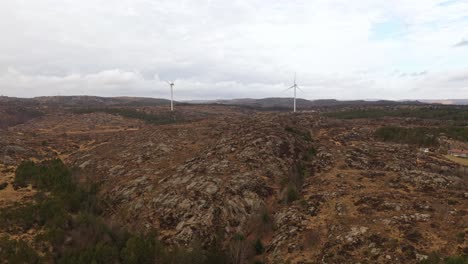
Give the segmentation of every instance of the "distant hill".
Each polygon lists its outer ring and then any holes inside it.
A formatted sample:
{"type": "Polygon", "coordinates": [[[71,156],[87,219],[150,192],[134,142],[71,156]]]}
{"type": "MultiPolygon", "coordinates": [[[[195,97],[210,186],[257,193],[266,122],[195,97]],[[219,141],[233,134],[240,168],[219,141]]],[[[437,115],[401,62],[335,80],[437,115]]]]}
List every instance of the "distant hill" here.
{"type": "MultiPolygon", "coordinates": [[[[54,106],[77,107],[96,107],[119,106],[155,106],[170,105],[170,100],[158,98],[140,97],[106,97],[77,95],[78,96],[45,96],[30,98],[20,98],[0,96],[0,103],[12,103],[25,106],[54,106]]],[[[468,105],[468,99],[427,100],[403,100],[399,101],[383,100],[341,100],[331,99],[309,100],[297,98],[297,108],[307,109],[319,107],[348,106],[355,106],[360,105],[365,106],[380,105],[384,106],[416,104],[436,104],[459,105],[468,105]]],[[[191,104],[215,104],[232,105],[249,107],[267,109],[288,109],[292,107],[293,102],[293,98],[286,98],[272,97],[270,98],[255,99],[251,98],[208,100],[191,100],[182,102],[178,102],[178,104],[186,103],[191,104]]]]}
{"type": "Polygon", "coordinates": [[[46,96],[31,98],[20,98],[0,96],[0,129],[23,123],[27,121],[41,116],[45,114],[47,108],[54,109],[63,107],[70,108],[102,108],[116,106],[156,106],[169,105],[170,101],[165,99],[137,97],[109,97],[87,96],[46,96]]]}
{"type": "MultiPolygon", "coordinates": [[[[209,103],[231,105],[245,106],[252,107],[270,109],[285,109],[290,108],[293,104],[293,98],[267,98],[259,99],[245,98],[240,99],[221,100],[203,101],[188,101],[188,103],[209,103]]],[[[341,106],[364,105],[390,105],[413,104],[421,104],[421,102],[415,101],[401,101],[377,100],[373,101],[361,100],[355,100],[343,101],[332,99],[309,100],[298,98],[296,101],[297,107],[305,109],[318,107],[341,106]]]]}
{"type": "Polygon", "coordinates": [[[46,96],[30,98],[21,98],[0,96],[0,103],[5,103],[29,106],[39,106],[43,105],[47,106],[84,107],[95,107],[118,106],[151,106],[168,105],[170,104],[170,100],[158,98],[136,97],[109,97],[87,96],[83,96],[46,96]]]}
{"type": "Polygon", "coordinates": [[[147,106],[166,105],[170,104],[170,101],[166,99],[155,98],[137,97],[109,97],[87,96],[47,96],[43,97],[37,97],[30,99],[41,104],[53,105],[70,106],[116,106],[120,105],[143,106],[147,106]]]}
{"type": "Polygon", "coordinates": [[[418,100],[421,102],[435,104],[456,105],[468,105],[468,99],[454,99],[436,100],[424,99],[422,100],[418,100]]]}

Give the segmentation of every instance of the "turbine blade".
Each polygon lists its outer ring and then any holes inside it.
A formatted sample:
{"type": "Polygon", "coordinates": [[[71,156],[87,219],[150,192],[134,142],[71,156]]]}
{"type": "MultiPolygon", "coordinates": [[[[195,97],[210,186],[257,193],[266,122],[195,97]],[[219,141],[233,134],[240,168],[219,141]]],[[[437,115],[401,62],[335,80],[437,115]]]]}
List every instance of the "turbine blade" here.
{"type": "Polygon", "coordinates": [[[283,91],[284,92],[289,90],[293,88],[295,86],[292,86],[288,88],[283,91]]]}
{"type": "Polygon", "coordinates": [[[296,86],[297,88],[298,89],[303,92],[305,92],[298,86],[296,86]]]}

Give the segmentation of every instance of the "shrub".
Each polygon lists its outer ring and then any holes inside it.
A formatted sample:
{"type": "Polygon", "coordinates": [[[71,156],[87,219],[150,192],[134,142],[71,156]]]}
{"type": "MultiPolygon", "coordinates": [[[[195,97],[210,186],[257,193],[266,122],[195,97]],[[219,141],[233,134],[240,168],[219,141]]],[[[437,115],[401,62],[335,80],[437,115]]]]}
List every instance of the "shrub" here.
{"type": "Polygon", "coordinates": [[[300,164],[297,167],[297,174],[298,172],[297,183],[298,185],[302,185],[304,179],[308,177],[310,172],[309,173],[309,169],[302,163],[298,163],[300,164]]]}
{"type": "Polygon", "coordinates": [[[466,256],[451,256],[453,257],[448,257],[444,260],[445,264],[467,264],[468,262],[468,257],[466,256]]]}
{"type": "Polygon", "coordinates": [[[444,258],[439,255],[438,253],[434,252],[429,255],[429,258],[418,263],[423,264],[467,264],[468,262],[468,258],[466,255],[456,256],[449,256],[444,258]]]}
{"type": "Polygon", "coordinates": [[[312,138],[309,132],[310,131],[302,131],[292,127],[288,126],[286,126],[285,129],[286,132],[290,133],[295,134],[301,137],[306,141],[312,141],[312,138]]]}
{"type": "Polygon", "coordinates": [[[263,210],[265,211],[262,211],[261,216],[262,222],[265,223],[265,224],[270,222],[271,221],[270,216],[267,210],[263,210]]]}
{"type": "MultiPolygon", "coordinates": [[[[199,245],[194,245],[191,250],[181,248],[167,249],[157,240],[155,234],[132,234],[124,230],[109,227],[98,215],[101,210],[96,198],[98,186],[94,184],[83,184],[79,185],[74,181],[70,170],[59,160],[52,160],[39,163],[35,163],[31,161],[23,162],[17,171],[17,178],[19,182],[28,183],[37,183],[40,191],[34,197],[35,201],[31,203],[0,209],[0,228],[20,227],[22,233],[32,227],[41,227],[45,232],[35,237],[37,242],[46,242],[55,250],[46,257],[49,262],[66,264],[87,263],[156,263],[168,264],[177,263],[185,264],[194,263],[205,264],[229,262],[222,250],[221,243],[216,243],[206,251],[199,245]],[[51,192],[46,194],[44,190],[51,192]]],[[[0,242],[0,262],[4,260],[8,263],[35,263],[39,261],[36,253],[26,243],[2,238],[0,242]]],[[[240,254],[235,256],[243,258],[244,251],[243,247],[245,238],[240,236],[232,240],[240,254]]]]}
{"type": "Polygon", "coordinates": [[[314,148],[312,147],[308,149],[306,154],[305,156],[305,160],[308,161],[312,159],[312,158],[316,156],[317,152],[318,151],[314,148]]]}
{"type": "Polygon", "coordinates": [[[23,161],[17,168],[15,174],[14,184],[15,186],[24,187],[28,185],[33,177],[38,174],[38,167],[36,167],[36,164],[32,161],[23,161]]]}
{"type": "Polygon", "coordinates": [[[66,167],[60,159],[55,159],[51,160],[48,160],[38,164],[32,161],[25,161],[20,164],[16,170],[14,184],[23,187],[29,184],[35,185],[40,189],[48,191],[55,191],[59,190],[63,192],[67,192],[73,187],[71,175],[71,171],[66,167]]]}
{"type": "Polygon", "coordinates": [[[0,260],[5,263],[29,263],[33,264],[35,263],[39,263],[40,258],[36,252],[27,244],[23,241],[12,240],[5,236],[1,236],[0,239],[0,260]]]}
{"type": "Polygon", "coordinates": [[[119,115],[124,117],[142,120],[148,123],[153,124],[159,125],[175,123],[177,121],[184,121],[180,117],[176,119],[175,113],[169,112],[154,114],[150,114],[145,112],[127,108],[87,108],[85,109],[75,109],[71,111],[77,114],[84,114],[88,113],[101,112],[115,115],[119,115]]]}
{"type": "Polygon", "coordinates": [[[125,247],[122,250],[120,254],[122,261],[122,263],[127,264],[146,264],[144,263],[150,264],[154,262],[155,256],[155,238],[148,236],[134,236],[127,240],[125,247]]]}
{"type": "Polygon", "coordinates": [[[257,239],[254,244],[254,248],[256,255],[259,255],[264,253],[264,247],[262,241],[259,239],[257,239]]]}
{"type": "Polygon", "coordinates": [[[70,250],[64,253],[56,262],[62,264],[76,264],[80,263],[84,264],[89,263],[119,263],[119,256],[118,249],[114,246],[104,242],[100,242],[96,244],[87,247],[87,248],[80,250],[70,250]]]}
{"type": "Polygon", "coordinates": [[[437,138],[426,128],[412,128],[390,127],[383,127],[378,129],[375,133],[377,138],[383,141],[390,141],[399,143],[410,144],[414,144],[420,146],[433,146],[437,145],[437,138]]]}
{"type": "Polygon", "coordinates": [[[429,107],[407,108],[389,109],[379,108],[360,110],[349,110],[345,111],[335,112],[326,113],[325,115],[329,117],[341,119],[375,118],[390,117],[410,117],[426,119],[430,119],[451,120],[465,122],[468,120],[468,107],[450,106],[440,106],[438,107],[429,107]]]}
{"type": "Polygon", "coordinates": [[[22,230],[20,231],[25,231],[29,229],[33,226],[36,221],[37,206],[32,204],[28,204],[24,205],[17,205],[10,207],[0,209],[0,226],[3,229],[10,227],[16,227],[22,230]]]}
{"type": "Polygon", "coordinates": [[[375,134],[378,139],[385,141],[390,141],[399,143],[410,144],[429,147],[430,146],[435,146],[438,144],[437,137],[441,135],[444,135],[456,140],[468,142],[468,128],[464,127],[419,127],[411,128],[393,127],[389,126],[387,127],[383,127],[376,130],[375,134]]]}
{"type": "Polygon", "coordinates": [[[287,191],[286,196],[287,194],[286,200],[288,204],[289,204],[295,201],[299,198],[299,195],[297,189],[294,185],[291,184],[287,186],[287,191]]]}

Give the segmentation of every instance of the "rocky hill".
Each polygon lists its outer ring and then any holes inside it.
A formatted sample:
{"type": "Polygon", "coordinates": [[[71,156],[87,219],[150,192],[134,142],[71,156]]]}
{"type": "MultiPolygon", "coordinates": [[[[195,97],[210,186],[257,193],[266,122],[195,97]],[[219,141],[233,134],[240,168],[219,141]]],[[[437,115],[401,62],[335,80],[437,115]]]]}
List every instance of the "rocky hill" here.
{"type": "MultiPolygon", "coordinates": [[[[7,187],[0,192],[0,207],[27,200],[34,188],[14,190],[12,170],[24,159],[38,160],[59,157],[69,166],[80,172],[81,177],[100,183],[99,199],[105,204],[101,217],[111,223],[139,232],[157,231],[157,237],[168,246],[190,248],[196,243],[207,249],[221,240],[223,249],[228,253],[237,252],[234,263],[250,263],[257,260],[267,263],[414,263],[467,254],[468,206],[466,167],[436,149],[426,151],[413,145],[383,141],[374,135],[377,129],[389,125],[405,127],[423,126],[427,127],[442,126],[446,121],[390,117],[344,120],[328,118],[317,112],[299,113],[258,112],[252,109],[220,105],[187,105],[178,107],[175,117],[188,117],[160,125],[114,113],[98,112],[77,113],[65,111],[51,113],[0,132],[0,145],[2,176],[0,183],[5,182],[7,187]]],[[[167,110],[155,107],[144,109],[149,114],[157,114],[167,110]]],[[[449,140],[445,134],[440,140],[449,140]]]]}

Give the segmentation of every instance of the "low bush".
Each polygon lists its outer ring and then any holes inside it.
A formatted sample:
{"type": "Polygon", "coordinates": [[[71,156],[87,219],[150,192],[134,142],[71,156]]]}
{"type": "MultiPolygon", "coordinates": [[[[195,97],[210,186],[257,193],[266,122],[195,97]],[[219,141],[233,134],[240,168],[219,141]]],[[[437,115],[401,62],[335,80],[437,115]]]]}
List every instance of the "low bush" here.
{"type": "Polygon", "coordinates": [[[290,184],[291,185],[288,185],[286,192],[286,202],[289,204],[299,199],[299,194],[296,187],[294,185],[290,184]]]}
{"type": "Polygon", "coordinates": [[[408,128],[388,126],[386,127],[382,127],[376,130],[375,135],[379,139],[383,141],[387,141],[406,144],[410,144],[414,145],[427,147],[434,146],[438,146],[438,136],[446,136],[453,139],[461,141],[468,142],[468,128],[464,127],[420,127],[408,128]]]}
{"type": "Polygon", "coordinates": [[[211,248],[203,249],[199,246],[195,246],[191,249],[175,248],[165,248],[153,232],[147,234],[131,233],[119,228],[110,228],[99,215],[103,209],[97,198],[98,185],[92,183],[78,184],[75,180],[70,170],[59,160],[51,160],[38,163],[27,161],[23,162],[16,171],[15,184],[27,185],[31,184],[37,187],[39,191],[34,197],[34,202],[0,209],[0,229],[6,229],[22,233],[32,228],[45,230],[35,237],[35,243],[49,245],[53,248],[53,252],[47,252],[45,259],[40,259],[35,251],[24,242],[12,240],[5,238],[0,238],[0,259],[10,263],[59,263],[63,264],[88,263],[159,263],[166,264],[179,263],[183,264],[196,263],[203,264],[228,262],[219,244],[211,248]]]}
{"type": "Polygon", "coordinates": [[[465,255],[458,256],[454,256],[442,257],[440,254],[436,253],[431,253],[426,260],[419,262],[419,264],[467,264],[468,262],[468,257],[465,255]]]}
{"type": "Polygon", "coordinates": [[[14,184],[18,186],[26,186],[27,184],[31,184],[42,190],[48,191],[67,192],[74,188],[71,176],[71,172],[63,163],[60,159],[55,159],[51,160],[47,160],[37,164],[32,161],[26,161],[21,163],[16,170],[14,184]]]}
{"type": "Polygon", "coordinates": [[[0,239],[0,261],[3,263],[30,263],[32,264],[39,263],[41,259],[37,253],[28,244],[23,241],[10,239],[6,236],[2,236],[0,239]]]}
{"type": "Polygon", "coordinates": [[[450,120],[464,122],[468,121],[468,107],[454,106],[439,106],[435,107],[421,107],[388,109],[384,108],[362,109],[357,109],[342,111],[325,113],[325,116],[341,119],[349,119],[372,118],[392,117],[413,118],[431,119],[450,120]]]}
{"type": "Polygon", "coordinates": [[[301,137],[305,140],[308,141],[312,141],[312,138],[309,132],[308,131],[304,131],[288,126],[286,126],[285,129],[286,132],[290,133],[295,134],[301,137]]]}
{"type": "Polygon", "coordinates": [[[256,255],[259,255],[263,254],[265,249],[264,248],[262,241],[259,239],[257,239],[254,244],[254,248],[256,255]]]}
{"type": "Polygon", "coordinates": [[[80,109],[73,109],[72,112],[76,114],[86,114],[90,113],[101,112],[115,115],[119,115],[124,117],[142,120],[148,123],[158,125],[169,124],[177,122],[184,121],[180,117],[176,119],[175,113],[167,112],[160,113],[156,114],[152,114],[128,108],[84,108],[80,109]]]}

